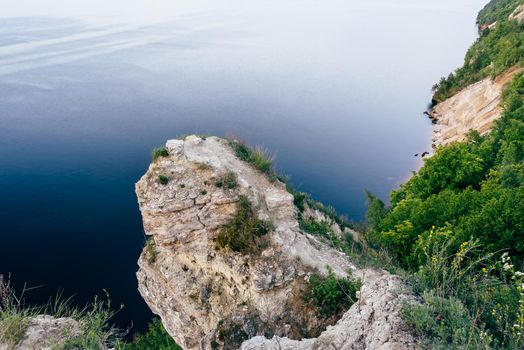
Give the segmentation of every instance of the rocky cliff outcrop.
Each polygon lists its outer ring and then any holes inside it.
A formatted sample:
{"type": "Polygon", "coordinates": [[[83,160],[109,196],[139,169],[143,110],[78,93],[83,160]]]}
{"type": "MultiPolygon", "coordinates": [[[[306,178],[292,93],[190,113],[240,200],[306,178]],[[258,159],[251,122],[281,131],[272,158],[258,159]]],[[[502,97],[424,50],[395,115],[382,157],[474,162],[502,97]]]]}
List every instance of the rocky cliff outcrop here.
{"type": "Polygon", "coordinates": [[[520,4],[509,17],[510,20],[516,20],[520,23],[523,23],[524,21],[524,4],[520,4]]]}
{"type": "MultiPolygon", "coordinates": [[[[399,315],[401,303],[414,298],[399,277],[380,270],[355,267],[345,255],[317,237],[300,230],[293,197],[281,182],[269,178],[249,164],[239,159],[227,140],[214,137],[203,138],[191,135],[183,140],[169,140],[166,145],[168,155],[155,160],[135,187],[146,233],[150,238],[139,259],[139,291],[153,312],[160,316],[166,329],[184,349],[332,349],[413,349],[416,342],[399,315]],[[363,281],[358,300],[337,319],[322,317],[306,297],[311,274],[326,274],[329,270],[339,277],[351,275],[363,281]],[[217,242],[226,225],[230,225],[240,211],[239,203],[246,199],[250,202],[258,221],[268,223],[269,232],[256,239],[256,247],[248,253],[218,246],[217,242]]],[[[309,216],[319,215],[310,211],[309,216]]]]}
{"type": "Polygon", "coordinates": [[[521,68],[515,67],[506,72],[493,80],[489,77],[469,86],[450,98],[436,105],[428,114],[434,123],[432,140],[434,147],[442,146],[454,141],[461,141],[465,139],[467,134],[470,130],[475,130],[482,134],[489,132],[495,120],[501,116],[500,97],[504,86],[512,79],[514,75],[523,71],[521,68]]]}

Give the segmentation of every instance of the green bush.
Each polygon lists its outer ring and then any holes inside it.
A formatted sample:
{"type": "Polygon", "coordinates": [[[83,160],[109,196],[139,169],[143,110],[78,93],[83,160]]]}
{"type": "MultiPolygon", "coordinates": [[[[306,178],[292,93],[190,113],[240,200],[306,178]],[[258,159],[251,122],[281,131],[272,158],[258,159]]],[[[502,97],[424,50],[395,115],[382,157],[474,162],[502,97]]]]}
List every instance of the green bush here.
{"type": "Polygon", "coordinates": [[[514,0],[493,1],[489,4],[502,3],[507,3],[500,7],[491,7],[492,11],[486,11],[479,16],[479,23],[489,23],[494,19],[498,20],[496,25],[493,29],[482,32],[480,37],[471,47],[467,52],[463,66],[447,77],[443,77],[440,82],[434,85],[434,101],[441,102],[458,92],[465,87],[487,77],[496,77],[513,66],[522,64],[524,56],[524,25],[516,21],[509,21],[508,16],[516,7],[521,1],[514,0]]]}
{"type": "MultiPolygon", "coordinates": [[[[369,221],[366,236],[373,247],[389,251],[402,266],[412,273],[415,290],[422,296],[423,304],[406,306],[405,317],[418,333],[429,337],[430,348],[476,349],[480,348],[519,349],[524,347],[524,308],[523,273],[516,269],[523,269],[524,251],[524,155],[524,76],[518,73],[503,92],[501,100],[502,114],[488,135],[482,136],[475,132],[469,133],[467,141],[438,148],[434,156],[426,160],[424,166],[397,190],[392,192],[389,209],[375,200],[369,202],[369,221]]],[[[499,72],[521,60],[523,50],[522,25],[514,21],[501,21],[495,28],[484,33],[468,54],[466,66],[452,75],[452,89],[482,77],[499,72]]]]}
{"type": "Polygon", "coordinates": [[[221,229],[216,239],[217,246],[220,248],[228,248],[234,251],[245,254],[253,252],[260,248],[259,244],[264,236],[274,229],[270,222],[258,219],[256,213],[253,209],[251,204],[247,197],[241,195],[237,207],[237,212],[231,221],[221,229]]]}
{"type": "Polygon", "coordinates": [[[449,231],[440,232],[432,231],[430,235],[419,242],[421,253],[428,256],[412,278],[414,287],[422,296],[422,304],[406,304],[403,308],[403,314],[408,323],[414,327],[415,332],[428,339],[432,347],[443,348],[466,349],[497,348],[515,349],[524,347],[524,296],[522,285],[524,274],[515,270],[508,255],[503,255],[500,261],[496,261],[494,253],[483,254],[477,241],[465,241],[456,248],[447,240],[453,233],[449,231]]]}
{"type": "Polygon", "coordinates": [[[158,158],[163,157],[167,157],[169,154],[167,148],[163,147],[158,147],[152,150],[152,161],[156,161],[158,158]]]}
{"type": "Polygon", "coordinates": [[[169,178],[168,176],[162,175],[158,175],[158,182],[163,185],[167,185],[168,184],[170,179],[169,178]]]}
{"type": "Polygon", "coordinates": [[[323,316],[329,317],[339,315],[351,307],[357,300],[357,291],[359,291],[361,287],[361,283],[359,280],[347,278],[340,278],[336,277],[331,268],[328,268],[328,276],[322,276],[318,274],[314,274],[311,276],[309,281],[311,289],[311,293],[310,297],[319,308],[323,316]]]}
{"type": "Polygon", "coordinates": [[[522,2],[521,0],[491,0],[479,13],[477,19],[477,23],[481,26],[492,24],[492,23],[506,20],[509,16],[522,2]]]}
{"type": "Polygon", "coordinates": [[[454,297],[446,298],[439,297],[433,292],[424,292],[423,297],[423,304],[407,304],[403,307],[402,314],[407,323],[414,328],[416,334],[422,338],[426,348],[439,349],[490,349],[490,338],[486,335],[475,325],[471,323],[469,312],[461,301],[454,297]]]}
{"type": "Polygon", "coordinates": [[[468,141],[439,148],[434,156],[426,160],[424,166],[407,182],[391,194],[391,207],[384,212],[379,207],[378,214],[368,214],[377,218],[366,234],[375,247],[383,247],[389,249],[404,267],[415,271],[422,262],[416,251],[416,243],[419,238],[428,235],[432,229],[451,229],[453,234],[452,238],[457,245],[473,237],[479,240],[485,251],[492,252],[508,248],[510,254],[522,259],[524,254],[524,205],[524,77],[518,74],[504,91],[502,98],[503,113],[490,134],[484,137],[472,132],[468,141]]]}
{"type": "Polygon", "coordinates": [[[121,342],[116,346],[116,350],[144,350],[148,349],[163,350],[182,350],[182,349],[165,330],[160,319],[155,318],[153,321],[151,321],[146,332],[142,334],[136,334],[134,337],[132,342],[127,343],[121,342]]]}

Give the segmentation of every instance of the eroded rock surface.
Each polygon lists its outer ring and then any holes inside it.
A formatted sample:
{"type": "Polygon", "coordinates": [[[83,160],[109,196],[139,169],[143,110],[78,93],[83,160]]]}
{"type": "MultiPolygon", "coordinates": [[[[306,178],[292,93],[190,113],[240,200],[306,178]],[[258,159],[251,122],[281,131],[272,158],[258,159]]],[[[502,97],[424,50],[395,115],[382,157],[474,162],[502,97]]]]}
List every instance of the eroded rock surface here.
{"type": "Polygon", "coordinates": [[[469,86],[450,98],[438,104],[429,114],[434,123],[432,140],[435,147],[445,145],[455,141],[464,141],[469,130],[475,130],[482,134],[489,132],[495,120],[499,118],[501,114],[500,99],[504,86],[512,79],[514,75],[522,72],[522,69],[515,67],[493,80],[489,77],[469,86]]]}
{"type": "Polygon", "coordinates": [[[516,20],[520,23],[523,23],[524,21],[524,4],[520,4],[509,17],[510,20],[516,20]]]}
{"type": "MultiPolygon", "coordinates": [[[[398,314],[402,302],[413,297],[399,278],[384,271],[356,268],[345,255],[315,237],[300,230],[296,217],[297,211],[293,203],[293,197],[279,181],[272,182],[262,173],[237,158],[228,141],[214,137],[203,138],[190,136],[182,140],[170,140],[166,145],[170,156],[156,159],[135,186],[146,233],[152,240],[139,257],[139,291],[153,312],[160,316],[166,329],[184,349],[242,348],[247,349],[393,349],[410,349],[415,347],[414,339],[398,314]],[[304,295],[311,272],[326,273],[328,265],[337,276],[347,276],[349,272],[363,281],[360,299],[336,322],[326,330],[320,318],[305,300],[304,295]],[[271,221],[274,229],[268,234],[268,242],[254,253],[246,254],[218,248],[215,240],[220,231],[236,214],[240,196],[248,197],[260,219],[271,221]],[[235,174],[238,185],[231,188],[216,185],[229,171],[235,174]],[[159,176],[169,177],[167,184],[160,184],[159,176]]],[[[319,215],[312,211],[310,215],[319,215]]]]}

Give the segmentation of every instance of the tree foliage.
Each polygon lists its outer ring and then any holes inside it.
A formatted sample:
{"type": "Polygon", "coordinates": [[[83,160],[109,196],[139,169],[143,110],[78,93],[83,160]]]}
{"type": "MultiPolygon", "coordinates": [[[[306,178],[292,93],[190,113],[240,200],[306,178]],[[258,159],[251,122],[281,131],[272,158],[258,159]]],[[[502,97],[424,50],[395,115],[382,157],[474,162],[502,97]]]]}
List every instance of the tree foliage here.
{"type": "Polygon", "coordinates": [[[463,66],[447,77],[443,77],[434,87],[434,101],[440,102],[450,97],[465,87],[486,77],[494,78],[513,66],[522,64],[524,57],[524,25],[514,20],[509,21],[509,16],[521,2],[516,0],[494,0],[479,14],[479,22],[480,26],[497,21],[496,26],[481,31],[480,37],[467,52],[463,66]]]}
{"type": "Polygon", "coordinates": [[[367,236],[370,244],[391,251],[399,263],[416,277],[424,303],[406,308],[406,320],[422,335],[428,336],[432,343],[428,347],[465,349],[490,348],[521,348],[524,344],[524,285],[520,281],[524,276],[524,272],[515,272],[517,267],[521,269],[524,258],[524,76],[519,73],[505,89],[502,96],[502,115],[489,135],[483,136],[471,131],[467,141],[439,148],[434,156],[426,160],[424,166],[407,182],[391,194],[390,208],[384,208],[378,199],[369,195],[368,228],[367,236]],[[502,264],[493,262],[502,257],[502,264]],[[513,277],[506,277],[513,270],[513,277]]]}

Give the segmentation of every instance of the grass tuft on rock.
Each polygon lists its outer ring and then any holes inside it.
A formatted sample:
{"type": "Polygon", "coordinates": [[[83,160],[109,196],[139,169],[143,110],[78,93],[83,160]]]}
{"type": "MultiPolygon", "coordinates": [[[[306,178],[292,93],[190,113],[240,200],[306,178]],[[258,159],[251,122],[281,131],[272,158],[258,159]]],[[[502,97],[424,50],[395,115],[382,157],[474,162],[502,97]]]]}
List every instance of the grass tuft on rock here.
{"type": "Polygon", "coordinates": [[[269,153],[260,147],[252,148],[246,144],[242,142],[234,140],[230,140],[229,143],[235,152],[236,156],[240,159],[252,165],[257,169],[268,176],[271,181],[275,181],[277,178],[276,174],[273,168],[273,163],[274,159],[269,153]]]}
{"type": "Polygon", "coordinates": [[[247,197],[241,196],[238,203],[238,209],[236,215],[230,222],[222,228],[216,239],[217,248],[228,248],[236,252],[246,254],[254,252],[263,245],[262,239],[274,228],[271,222],[258,219],[256,213],[247,197]]]}
{"type": "Polygon", "coordinates": [[[152,161],[156,161],[158,158],[162,157],[166,157],[169,155],[168,151],[166,147],[158,147],[152,150],[152,161]]]}
{"type": "Polygon", "coordinates": [[[233,189],[238,185],[237,181],[237,177],[235,173],[231,171],[228,171],[223,177],[219,178],[215,181],[215,186],[219,188],[233,189]]]}
{"type": "Polygon", "coordinates": [[[21,294],[16,293],[10,280],[0,275],[0,344],[5,344],[11,348],[15,348],[25,338],[26,332],[32,319],[40,315],[49,315],[57,318],[66,317],[78,321],[78,334],[64,335],[64,339],[59,340],[51,347],[56,350],[79,349],[87,349],[100,350],[109,348],[116,344],[121,336],[120,332],[111,325],[110,321],[118,311],[112,309],[109,296],[105,292],[105,298],[96,297],[92,303],[81,309],[71,306],[71,298],[64,299],[60,293],[43,306],[32,306],[25,303],[24,296],[29,289],[25,288],[21,294]]]}

